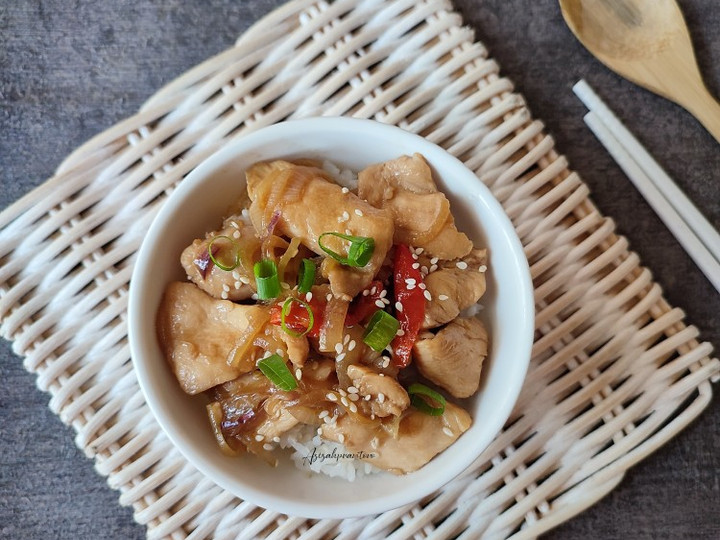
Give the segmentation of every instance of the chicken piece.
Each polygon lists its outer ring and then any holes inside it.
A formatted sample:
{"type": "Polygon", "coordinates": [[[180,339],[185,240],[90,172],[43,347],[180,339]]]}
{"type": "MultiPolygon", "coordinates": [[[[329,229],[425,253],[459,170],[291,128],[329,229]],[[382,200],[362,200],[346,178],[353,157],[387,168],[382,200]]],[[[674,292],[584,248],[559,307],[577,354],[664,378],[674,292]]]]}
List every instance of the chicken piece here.
{"type": "Polygon", "coordinates": [[[358,195],[376,207],[390,210],[395,224],[394,243],[401,243],[423,248],[430,254],[441,259],[452,259],[465,256],[473,247],[472,243],[464,233],[458,231],[455,226],[448,199],[438,190],[432,177],[432,171],[422,155],[416,153],[412,156],[402,156],[397,159],[373,165],[360,172],[358,178],[358,195]]]}
{"type": "Polygon", "coordinates": [[[263,437],[267,441],[271,441],[296,426],[299,422],[287,409],[287,400],[282,396],[275,394],[267,399],[263,404],[263,408],[267,415],[267,417],[264,421],[256,430],[256,434],[263,437]]]}
{"type": "Polygon", "coordinates": [[[423,329],[434,328],[450,322],[458,316],[460,312],[478,302],[486,290],[486,279],[484,270],[487,263],[487,250],[474,250],[460,261],[443,262],[438,269],[428,274],[424,279],[425,285],[430,294],[431,300],[426,300],[424,321],[422,325],[423,329]]]}
{"type": "MultiPolygon", "coordinates": [[[[318,244],[319,237],[324,233],[331,232],[353,236],[373,238],[375,245],[373,254],[367,265],[359,268],[342,265],[327,257],[322,267],[323,275],[329,280],[333,296],[348,302],[369,284],[382,264],[388,251],[392,245],[393,231],[393,221],[390,213],[385,210],[377,209],[350,192],[345,193],[323,170],[281,161],[274,162],[256,164],[247,171],[248,193],[251,199],[250,214],[253,224],[258,231],[265,231],[271,223],[275,230],[286,236],[300,238],[304,245],[319,255],[327,255],[318,244]]],[[[323,237],[323,245],[339,253],[346,253],[348,246],[347,242],[336,237],[323,237]]]]}
{"type": "Polygon", "coordinates": [[[347,374],[361,397],[371,396],[371,400],[366,402],[370,407],[371,413],[378,417],[399,416],[407,409],[410,404],[409,396],[403,387],[393,378],[382,375],[365,366],[351,365],[347,367],[347,374]]]}
{"type": "Polygon", "coordinates": [[[294,366],[302,368],[304,365],[309,353],[309,344],[308,339],[304,336],[293,336],[284,331],[279,327],[272,325],[272,328],[278,340],[285,344],[289,359],[294,366]]]}
{"type": "Polygon", "coordinates": [[[266,307],[238,305],[226,300],[217,300],[202,291],[194,284],[185,282],[172,282],[166,289],[157,313],[156,326],[159,340],[164,354],[184,391],[190,394],[196,394],[214,386],[236,378],[241,374],[252,370],[255,366],[251,355],[237,359],[234,353],[244,340],[251,339],[256,321],[267,320],[266,307]],[[233,360],[233,367],[228,364],[229,360],[233,360]]]}
{"type": "Polygon", "coordinates": [[[455,319],[435,335],[429,334],[428,338],[421,335],[413,348],[414,363],[424,377],[446,390],[456,398],[466,398],[474,394],[479,388],[482,366],[488,352],[488,334],[482,322],[478,319],[472,317],[455,319]]]}
{"type": "Polygon", "coordinates": [[[470,415],[463,409],[447,401],[444,413],[439,416],[431,416],[412,408],[406,410],[399,422],[397,436],[393,437],[390,429],[371,422],[358,422],[348,415],[341,416],[336,422],[323,426],[322,437],[329,440],[342,443],[349,451],[358,453],[362,459],[380,468],[396,474],[405,474],[419,469],[452,444],[469,428],[472,422],[470,415]]]}
{"type": "MultiPolygon", "coordinates": [[[[258,258],[257,254],[260,248],[260,243],[251,224],[247,223],[239,216],[233,216],[225,220],[221,229],[208,234],[205,239],[197,239],[181,253],[181,263],[189,278],[204,291],[216,298],[237,301],[249,298],[255,292],[253,286],[254,280],[252,261],[258,258]],[[223,270],[215,265],[209,256],[208,247],[212,239],[221,236],[231,238],[241,253],[241,263],[231,271],[223,270]]],[[[213,243],[213,256],[220,257],[220,250],[225,250],[224,256],[231,261],[235,260],[229,241],[222,239],[213,243]]]]}

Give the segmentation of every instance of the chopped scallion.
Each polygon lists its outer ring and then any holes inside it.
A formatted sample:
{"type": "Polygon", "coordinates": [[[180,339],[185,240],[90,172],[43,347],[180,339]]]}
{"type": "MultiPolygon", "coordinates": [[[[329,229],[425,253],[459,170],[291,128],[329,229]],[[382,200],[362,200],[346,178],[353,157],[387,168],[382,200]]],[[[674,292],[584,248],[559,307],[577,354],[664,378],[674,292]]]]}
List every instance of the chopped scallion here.
{"type": "Polygon", "coordinates": [[[223,235],[219,235],[212,238],[208,244],[208,255],[213,264],[222,270],[227,271],[231,271],[241,264],[241,260],[240,249],[236,242],[230,237],[223,235]]]}
{"type": "Polygon", "coordinates": [[[281,289],[277,267],[274,261],[270,259],[264,259],[254,264],[254,274],[256,280],[258,299],[265,300],[277,297],[280,293],[281,289]]]}
{"type": "Polygon", "coordinates": [[[298,279],[298,291],[301,293],[306,293],[310,291],[315,281],[316,266],[310,259],[303,259],[299,270],[298,279]]]}
{"type": "Polygon", "coordinates": [[[446,402],[445,398],[441,394],[422,384],[418,383],[413,383],[408,387],[407,391],[411,399],[411,404],[423,413],[433,416],[440,416],[444,413],[446,402]],[[429,398],[439,406],[434,406],[425,398],[429,398]]]}
{"type": "Polygon", "coordinates": [[[310,305],[302,300],[292,297],[288,297],[283,304],[281,312],[281,328],[288,334],[294,337],[300,337],[308,333],[313,328],[314,322],[314,315],[310,305]],[[291,311],[293,303],[298,303],[307,311],[308,317],[308,322],[307,326],[304,330],[299,332],[294,330],[287,325],[286,320],[291,311]]]}
{"type": "Polygon", "coordinates": [[[347,266],[358,267],[363,267],[367,265],[373,254],[375,246],[374,239],[369,237],[359,237],[332,232],[327,232],[320,235],[318,242],[319,247],[332,258],[347,266]],[[347,250],[347,257],[331,249],[323,242],[323,238],[329,236],[333,236],[351,243],[347,250]]]}
{"type": "Polygon", "coordinates": [[[265,376],[279,389],[283,391],[290,391],[298,387],[297,382],[290,371],[285,362],[278,354],[272,354],[271,356],[261,359],[257,364],[258,367],[265,376]]]}
{"type": "Polygon", "coordinates": [[[399,321],[393,316],[382,310],[377,310],[370,320],[363,336],[363,342],[369,346],[375,351],[379,352],[385,349],[391,342],[395,336],[399,328],[399,321]]]}

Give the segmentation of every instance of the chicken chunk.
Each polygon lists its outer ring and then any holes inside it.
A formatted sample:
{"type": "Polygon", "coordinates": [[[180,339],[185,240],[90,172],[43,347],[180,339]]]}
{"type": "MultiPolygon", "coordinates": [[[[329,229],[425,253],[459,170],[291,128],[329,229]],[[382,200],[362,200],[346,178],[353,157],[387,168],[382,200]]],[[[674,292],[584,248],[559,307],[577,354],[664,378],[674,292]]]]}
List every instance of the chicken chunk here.
{"type": "Polygon", "coordinates": [[[396,474],[405,474],[419,469],[456,441],[458,437],[468,429],[472,422],[470,415],[463,409],[447,401],[444,413],[439,416],[431,416],[412,408],[407,409],[400,420],[396,437],[387,427],[369,422],[357,422],[347,415],[341,417],[334,423],[322,427],[322,437],[337,442],[341,442],[350,451],[358,452],[362,459],[380,468],[396,474]]]}
{"type": "Polygon", "coordinates": [[[276,394],[270,397],[264,402],[262,406],[267,416],[256,430],[257,435],[262,436],[265,440],[270,441],[282,435],[289,430],[296,426],[299,422],[287,409],[287,400],[283,397],[276,394]]]}
{"type": "Polygon", "coordinates": [[[424,280],[425,285],[430,294],[431,300],[426,300],[424,321],[421,327],[425,329],[438,327],[451,321],[457,317],[461,311],[477,303],[486,290],[486,281],[485,272],[479,270],[487,267],[487,250],[474,250],[460,261],[443,262],[438,269],[428,274],[424,280]]]}
{"type": "Polygon", "coordinates": [[[433,336],[430,332],[428,337],[421,336],[413,348],[413,357],[415,364],[423,376],[444,389],[457,398],[465,398],[474,394],[479,388],[482,366],[488,352],[488,334],[480,319],[472,318],[457,318],[433,336]]]}
{"type": "Polygon", "coordinates": [[[395,224],[394,243],[401,243],[423,248],[429,253],[441,259],[452,259],[462,257],[472,249],[473,245],[469,238],[456,228],[448,199],[436,187],[430,167],[420,153],[412,156],[402,156],[394,160],[370,166],[359,173],[358,180],[358,195],[376,207],[387,209],[391,212],[395,224]]]}
{"type": "MultiPolygon", "coordinates": [[[[197,239],[181,253],[181,263],[189,278],[204,291],[216,298],[237,301],[250,298],[254,291],[252,284],[254,280],[252,264],[260,247],[260,243],[251,224],[247,223],[239,216],[232,216],[225,221],[221,230],[208,234],[205,239],[197,239]],[[213,238],[222,236],[231,238],[241,255],[241,263],[231,271],[224,270],[215,265],[209,255],[209,246],[213,238]]],[[[224,239],[213,242],[213,257],[221,257],[221,251],[227,251],[223,255],[234,263],[235,254],[229,240],[224,239]]]]}
{"type": "Polygon", "coordinates": [[[164,354],[184,391],[190,394],[196,394],[214,386],[231,380],[255,368],[252,359],[234,361],[232,367],[228,364],[242,340],[247,338],[251,321],[263,319],[264,306],[247,306],[235,304],[229,301],[214,299],[192,283],[174,282],[167,287],[159,308],[156,321],[158,337],[164,354]]]}
{"type": "MultiPolygon", "coordinates": [[[[388,251],[392,245],[393,231],[393,220],[389,212],[374,207],[350,192],[344,192],[340,186],[332,181],[323,170],[282,161],[254,165],[247,172],[248,193],[251,199],[250,216],[257,231],[264,231],[272,223],[276,231],[286,236],[300,238],[302,244],[319,255],[326,255],[317,242],[321,234],[329,232],[352,236],[373,238],[375,244],[372,257],[364,267],[348,267],[328,258],[322,268],[324,276],[328,278],[333,295],[343,300],[349,301],[370,283],[382,264],[388,251]]],[[[322,238],[325,246],[339,253],[346,253],[349,243],[334,236],[326,237],[322,238]]]]}
{"type": "Polygon", "coordinates": [[[399,416],[410,404],[409,396],[403,387],[393,378],[382,375],[365,366],[357,365],[350,365],[347,369],[347,374],[361,397],[371,396],[371,400],[367,401],[373,414],[378,417],[399,416]]]}
{"type": "Polygon", "coordinates": [[[280,327],[272,326],[278,339],[285,344],[289,359],[295,367],[302,367],[304,366],[310,350],[308,339],[304,336],[293,336],[284,331],[280,327]]]}

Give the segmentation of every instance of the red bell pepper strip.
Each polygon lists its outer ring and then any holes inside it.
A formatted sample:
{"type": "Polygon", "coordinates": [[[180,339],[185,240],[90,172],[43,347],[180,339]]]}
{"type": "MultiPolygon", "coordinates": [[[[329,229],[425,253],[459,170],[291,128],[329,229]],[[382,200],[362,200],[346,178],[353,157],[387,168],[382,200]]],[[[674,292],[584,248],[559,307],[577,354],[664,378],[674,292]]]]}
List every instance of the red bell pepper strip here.
{"type": "Polygon", "coordinates": [[[423,277],[419,268],[412,268],[416,261],[413,257],[409,247],[403,244],[396,245],[393,265],[394,291],[395,302],[401,304],[402,310],[396,309],[396,317],[400,323],[400,328],[404,333],[395,337],[391,345],[393,352],[393,363],[400,368],[405,368],[411,361],[411,352],[425,315],[425,302],[424,291],[420,286],[423,282],[423,277]]]}
{"type": "MultiPolygon", "coordinates": [[[[302,333],[308,328],[309,320],[309,316],[307,310],[297,302],[292,302],[289,311],[285,318],[285,323],[287,327],[295,332],[302,333]]],[[[314,297],[307,303],[310,307],[313,314],[313,325],[304,336],[317,339],[323,322],[323,316],[325,309],[325,302],[314,297]]],[[[282,326],[282,311],[283,301],[272,305],[270,309],[270,323],[278,326],[282,326]]]]}
{"type": "Polygon", "coordinates": [[[372,315],[379,309],[376,303],[381,297],[382,290],[385,290],[383,282],[375,280],[367,288],[370,294],[364,295],[358,295],[352,302],[349,307],[345,322],[345,326],[353,326],[363,322],[372,315]]]}

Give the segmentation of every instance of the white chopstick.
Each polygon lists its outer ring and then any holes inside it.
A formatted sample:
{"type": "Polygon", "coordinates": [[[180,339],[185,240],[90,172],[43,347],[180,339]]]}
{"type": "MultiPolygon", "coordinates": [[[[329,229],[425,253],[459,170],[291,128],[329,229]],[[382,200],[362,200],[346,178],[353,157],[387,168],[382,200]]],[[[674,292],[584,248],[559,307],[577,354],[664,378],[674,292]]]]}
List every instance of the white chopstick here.
{"type": "Polygon", "coordinates": [[[720,235],[704,217],[641,145],[601,100],[583,79],[574,86],[573,90],[590,111],[584,118],[588,126],[624,171],[640,192],[718,292],[720,292],[720,235]]]}

